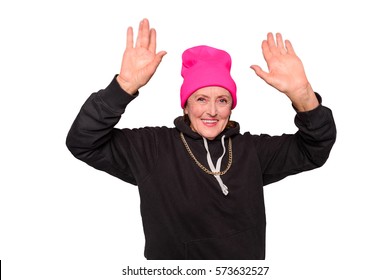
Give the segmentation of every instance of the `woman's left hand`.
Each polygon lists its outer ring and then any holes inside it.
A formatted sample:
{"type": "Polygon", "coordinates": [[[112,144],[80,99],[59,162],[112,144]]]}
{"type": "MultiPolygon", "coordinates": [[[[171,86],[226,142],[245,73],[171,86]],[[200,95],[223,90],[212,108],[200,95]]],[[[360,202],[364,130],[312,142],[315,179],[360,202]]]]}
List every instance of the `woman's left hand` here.
{"type": "Polygon", "coordinates": [[[287,40],[284,42],[280,33],[276,33],[276,42],[272,33],[267,33],[267,40],[262,41],[262,49],[263,55],[268,67],[269,72],[262,70],[260,66],[256,65],[251,66],[255,73],[267,83],[289,97],[295,107],[299,111],[308,111],[313,109],[319,105],[317,98],[306,76],[302,62],[296,54],[292,46],[291,42],[287,40]]]}

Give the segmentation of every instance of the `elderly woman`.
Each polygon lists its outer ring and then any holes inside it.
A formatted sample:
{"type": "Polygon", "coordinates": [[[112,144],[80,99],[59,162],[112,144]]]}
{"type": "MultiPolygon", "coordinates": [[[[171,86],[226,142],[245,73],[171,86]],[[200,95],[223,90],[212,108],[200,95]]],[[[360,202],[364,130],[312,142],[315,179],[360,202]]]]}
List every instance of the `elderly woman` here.
{"type": "Polygon", "coordinates": [[[74,156],[92,166],[134,185],[138,185],[145,238],[145,258],[150,259],[264,259],[266,222],[263,192],[263,186],[280,180],[290,175],[320,167],[326,162],[336,137],[336,130],[331,110],[321,105],[321,98],[312,89],[306,77],[303,66],[289,41],[283,42],[281,35],[269,33],[262,45],[263,54],[269,69],[268,73],[256,65],[250,66],[260,78],[286,95],[291,101],[296,112],[295,123],[299,130],[295,134],[278,136],[241,134],[239,124],[230,120],[231,111],[237,104],[236,85],[230,74],[231,58],[227,52],[207,46],[196,46],[183,52],[182,70],[183,82],[180,95],[184,115],[174,119],[175,128],[159,127],[148,127],[137,129],[120,129],[114,128],[128,104],[138,96],[139,89],[149,82],[166,52],[156,52],[156,33],[154,29],[150,29],[148,19],[140,22],[137,39],[134,46],[132,28],[128,28],[127,43],[120,72],[106,89],[93,93],[83,105],[68,134],[67,145],[74,156]]]}

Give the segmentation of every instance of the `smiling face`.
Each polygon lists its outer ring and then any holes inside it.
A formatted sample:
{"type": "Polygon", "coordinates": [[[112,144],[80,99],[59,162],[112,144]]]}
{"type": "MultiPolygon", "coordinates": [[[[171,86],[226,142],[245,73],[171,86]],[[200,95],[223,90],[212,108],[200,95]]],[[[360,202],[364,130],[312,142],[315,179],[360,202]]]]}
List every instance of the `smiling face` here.
{"type": "Polygon", "coordinates": [[[215,86],[201,88],[194,92],[188,99],[184,111],[188,116],[190,120],[192,130],[209,140],[213,140],[217,136],[224,130],[229,120],[231,114],[232,98],[228,90],[224,88],[215,86]]]}

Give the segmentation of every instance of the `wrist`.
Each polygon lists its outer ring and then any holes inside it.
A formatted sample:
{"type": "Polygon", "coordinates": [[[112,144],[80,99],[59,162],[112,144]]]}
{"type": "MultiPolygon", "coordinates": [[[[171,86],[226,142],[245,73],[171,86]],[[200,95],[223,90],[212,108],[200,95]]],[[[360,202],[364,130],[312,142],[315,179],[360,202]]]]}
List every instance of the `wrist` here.
{"type": "Polygon", "coordinates": [[[119,75],[116,78],[117,81],[120,86],[126,93],[130,95],[134,95],[138,92],[139,88],[135,86],[131,83],[128,82],[119,75]]]}
{"type": "Polygon", "coordinates": [[[303,89],[299,94],[293,95],[297,97],[292,100],[292,103],[294,107],[295,107],[297,111],[302,112],[309,111],[314,109],[320,105],[320,104],[310,84],[308,82],[308,84],[305,89],[303,89]]]}

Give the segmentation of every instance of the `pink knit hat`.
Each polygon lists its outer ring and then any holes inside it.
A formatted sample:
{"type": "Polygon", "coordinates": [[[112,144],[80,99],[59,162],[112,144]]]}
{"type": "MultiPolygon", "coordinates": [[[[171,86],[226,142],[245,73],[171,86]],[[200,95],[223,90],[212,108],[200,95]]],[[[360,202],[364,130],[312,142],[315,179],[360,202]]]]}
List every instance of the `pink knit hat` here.
{"type": "Polygon", "coordinates": [[[209,46],[202,45],[190,48],[184,51],[182,55],[182,67],[181,74],[184,80],[182,85],[180,94],[181,102],[181,107],[184,109],[187,100],[193,92],[201,88],[209,86],[219,86],[224,88],[230,92],[233,101],[232,110],[236,105],[237,101],[236,92],[236,85],[230,74],[231,65],[232,63],[230,55],[226,52],[209,46]]]}

